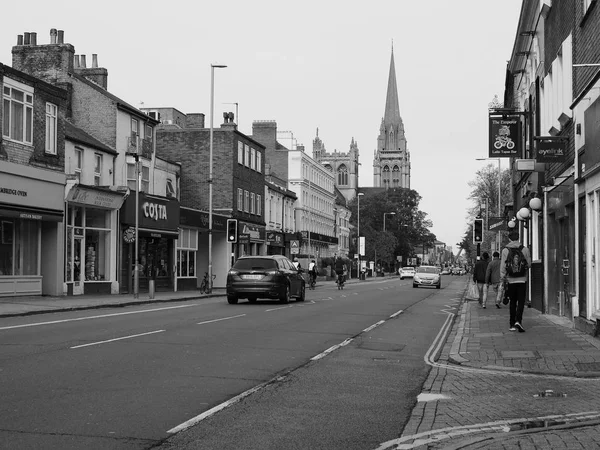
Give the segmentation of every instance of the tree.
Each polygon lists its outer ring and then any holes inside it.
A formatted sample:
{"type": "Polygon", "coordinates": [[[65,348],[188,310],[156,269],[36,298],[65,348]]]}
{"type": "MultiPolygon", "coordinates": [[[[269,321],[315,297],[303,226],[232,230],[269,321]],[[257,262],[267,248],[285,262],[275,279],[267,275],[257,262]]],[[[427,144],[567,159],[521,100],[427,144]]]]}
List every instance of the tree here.
{"type": "MultiPolygon", "coordinates": [[[[425,212],[419,210],[418,206],[421,198],[416,191],[402,188],[395,188],[376,193],[369,193],[362,197],[360,205],[360,234],[365,237],[366,247],[366,257],[371,260],[381,261],[391,269],[395,269],[394,262],[396,256],[402,256],[403,261],[419,252],[422,245],[432,246],[437,238],[428,230],[432,225],[425,212]],[[386,233],[383,232],[384,213],[386,213],[386,233]]],[[[356,236],[358,215],[357,210],[358,202],[356,198],[348,204],[351,211],[351,224],[355,226],[350,252],[356,252],[357,244],[356,236]]]]}
{"type": "MultiPolygon", "coordinates": [[[[476,253],[476,245],[473,244],[473,223],[475,218],[479,215],[485,219],[498,216],[498,183],[500,182],[501,193],[500,206],[501,215],[504,215],[504,205],[512,201],[511,180],[510,171],[506,169],[501,172],[499,178],[498,169],[495,164],[491,163],[476,172],[475,179],[468,182],[471,192],[470,198],[475,200],[474,206],[467,210],[467,228],[465,234],[460,244],[468,259],[474,260],[476,253]]],[[[490,232],[487,228],[488,224],[485,220],[484,241],[481,245],[481,251],[491,251],[491,243],[495,241],[496,237],[496,232],[490,232]]]]}

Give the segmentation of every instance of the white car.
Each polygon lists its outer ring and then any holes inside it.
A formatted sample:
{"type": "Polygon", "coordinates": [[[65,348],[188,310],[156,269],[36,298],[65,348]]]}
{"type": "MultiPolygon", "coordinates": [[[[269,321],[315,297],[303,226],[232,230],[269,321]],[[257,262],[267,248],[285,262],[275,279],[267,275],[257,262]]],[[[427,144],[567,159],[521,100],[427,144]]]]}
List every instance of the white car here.
{"type": "Polygon", "coordinates": [[[402,281],[405,278],[413,278],[415,273],[415,271],[414,267],[403,267],[399,269],[399,276],[402,281]]]}

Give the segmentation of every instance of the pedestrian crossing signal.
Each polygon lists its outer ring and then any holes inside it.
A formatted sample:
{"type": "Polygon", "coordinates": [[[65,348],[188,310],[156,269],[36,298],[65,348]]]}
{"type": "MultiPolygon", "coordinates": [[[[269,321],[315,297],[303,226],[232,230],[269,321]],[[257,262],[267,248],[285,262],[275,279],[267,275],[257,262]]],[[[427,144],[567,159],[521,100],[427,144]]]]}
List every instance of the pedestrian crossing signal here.
{"type": "Polygon", "coordinates": [[[237,219],[227,219],[227,241],[232,243],[236,243],[237,241],[237,229],[238,223],[237,219]]]}
{"type": "Polygon", "coordinates": [[[481,218],[477,218],[474,220],[473,229],[473,243],[477,244],[478,243],[482,243],[483,241],[483,219],[481,218]]]}

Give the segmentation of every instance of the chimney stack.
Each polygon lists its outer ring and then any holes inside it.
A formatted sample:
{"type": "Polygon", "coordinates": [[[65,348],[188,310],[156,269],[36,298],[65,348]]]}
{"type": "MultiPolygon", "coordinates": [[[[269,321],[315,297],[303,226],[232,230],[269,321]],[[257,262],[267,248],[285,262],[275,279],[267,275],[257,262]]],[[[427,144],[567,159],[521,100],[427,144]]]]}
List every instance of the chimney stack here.
{"type": "Polygon", "coordinates": [[[85,69],[86,67],[87,69],[86,62],[86,55],[80,55],[80,60],[81,68],[85,69]]]}
{"type": "Polygon", "coordinates": [[[50,43],[52,44],[56,44],[57,42],[57,30],[54,28],[53,27],[50,31],[50,43]]]}
{"type": "Polygon", "coordinates": [[[37,46],[37,34],[36,32],[32,32],[30,33],[31,41],[31,45],[35,46],[36,44],[37,46]]]}
{"type": "Polygon", "coordinates": [[[74,68],[76,69],[80,68],[80,64],[79,55],[74,55],[74,68]]]}
{"type": "Polygon", "coordinates": [[[63,44],[64,42],[64,31],[62,30],[58,30],[58,44],[63,44]]]}
{"type": "Polygon", "coordinates": [[[18,35],[17,44],[17,46],[22,46],[23,44],[23,35],[18,35]]]}
{"type": "Polygon", "coordinates": [[[24,45],[30,45],[30,34],[29,32],[25,32],[24,35],[24,45]]]}
{"type": "Polygon", "coordinates": [[[97,54],[92,54],[92,68],[98,68],[98,63],[97,54]]]}

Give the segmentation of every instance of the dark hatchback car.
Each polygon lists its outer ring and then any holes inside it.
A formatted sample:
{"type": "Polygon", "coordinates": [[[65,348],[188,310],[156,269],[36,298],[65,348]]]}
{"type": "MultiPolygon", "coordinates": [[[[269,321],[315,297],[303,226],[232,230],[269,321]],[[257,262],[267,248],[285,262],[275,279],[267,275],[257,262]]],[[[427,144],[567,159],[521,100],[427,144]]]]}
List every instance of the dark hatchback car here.
{"type": "Polygon", "coordinates": [[[305,281],[300,270],[297,270],[289,259],[281,255],[272,255],[270,256],[250,256],[240,257],[229,271],[227,276],[226,291],[228,303],[237,304],[239,298],[247,298],[251,303],[260,298],[278,299],[283,303],[289,302],[292,297],[300,301],[305,301],[305,281]]]}

